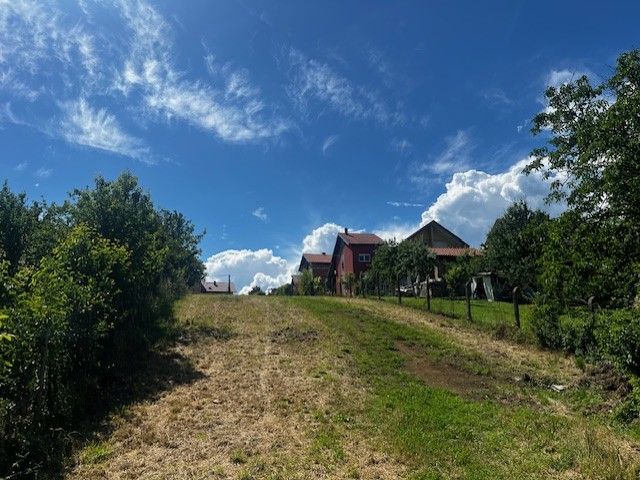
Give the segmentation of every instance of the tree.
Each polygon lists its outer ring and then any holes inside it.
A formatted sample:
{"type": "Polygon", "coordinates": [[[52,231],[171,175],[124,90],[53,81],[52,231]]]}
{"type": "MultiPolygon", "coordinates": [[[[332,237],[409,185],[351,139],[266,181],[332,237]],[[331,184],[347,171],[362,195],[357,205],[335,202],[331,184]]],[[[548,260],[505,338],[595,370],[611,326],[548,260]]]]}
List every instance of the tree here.
{"type": "Polygon", "coordinates": [[[353,296],[353,289],[355,285],[356,287],[357,280],[354,273],[350,272],[347,272],[342,279],[342,281],[343,287],[349,291],[350,296],[353,296]]]}
{"type": "Polygon", "coordinates": [[[435,255],[421,242],[410,240],[405,240],[398,245],[398,249],[396,273],[404,277],[409,277],[412,282],[419,278],[424,281],[433,268],[435,259],[435,255]]]}
{"type": "Polygon", "coordinates": [[[32,235],[36,227],[40,210],[37,204],[28,205],[26,199],[26,194],[22,193],[18,194],[11,192],[6,181],[0,191],[0,247],[4,252],[5,259],[9,262],[9,268],[11,273],[15,273],[23,261],[32,235]]]}
{"type": "Polygon", "coordinates": [[[549,216],[540,210],[531,210],[525,202],[521,201],[511,205],[501,217],[496,220],[488,234],[483,246],[485,251],[483,260],[484,268],[498,273],[505,277],[511,287],[517,286],[537,290],[540,271],[540,260],[543,248],[548,236],[549,216]]]}
{"type": "Polygon", "coordinates": [[[303,270],[300,279],[300,295],[311,296],[315,295],[316,291],[316,283],[313,276],[312,270],[307,268],[303,270]]]}
{"type": "MultiPolygon", "coordinates": [[[[556,254],[549,253],[548,258],[561,258],[563,253],[567,254],[565,272],[579,271],[573,262],[578,261],[590,265],[588,274],[602,279],[591,294],[599,295],[601,290],[610,296],[601,300],[616,304],[631,304],[636,295],[640,260],[640,140],[640,49],[620,55],[612,78],[594,86],[586,76],[559,87],[550,87],[545,94],[550,107],[533,119],[533,134],[550,133],[549,145],[535,149],[532,153],[533,160],[527,167],[526,172],[539,171],[547,178],[553,177],[550,201],[566,201],[569,211],[561,222],[553,245],[557,250],[556,254]],[[579,259],[569,250],[580,246],[580,238],[575,235],[578,231],[587,232],[591,242],[602,250],[582,251],[579,259]],[[606,284],[613,280],[605,275],[612,271],[619,271],[617,278],[625,282],[612,293],[606,284]]],[[[543,273],[552,286],[559,284],[553,273],[558,262],[548,262],[543,273]]],[[[573,277],[572,284],[577,285],[587,277],[573,277]]]]}
{"type": "Polygon", "coordinates": [[[416,241],[404,241],[399,244],[393,240],[389,240],[379,246],[372,261],[371,271],[374,275],[378,275],[380,279],[384,280],[390,285],[395,285],[399,275],[403,279],[409,278],[411,282],[415,281],[418,277],[424,281],[434,265],[435,257],[425,245],[416,241]]]}
{"type": "Polygon", "coordinates": [[[256,285],[257,286],[252,287],[250,291],[247,293],[250,295],[265,295],[265,294],[260,287],[256,285]]]}

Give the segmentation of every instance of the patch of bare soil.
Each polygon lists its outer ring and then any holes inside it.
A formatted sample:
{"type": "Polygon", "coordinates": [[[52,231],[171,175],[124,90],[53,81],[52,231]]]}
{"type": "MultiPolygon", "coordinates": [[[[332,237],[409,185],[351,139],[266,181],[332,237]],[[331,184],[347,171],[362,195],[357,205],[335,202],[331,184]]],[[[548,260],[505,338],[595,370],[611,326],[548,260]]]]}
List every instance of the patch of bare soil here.
{"type": "Polygon", "coordinates": [[[407,359],[406,370],[419,378],[430,387],[444,389],[470,399],[484,399],[493,391],[492,384],[495,380],[483,375],[470,373],[453,364],[433,359],[425,355],[403,342],[396,342],[396,347],[407,359]]]}
{"type": "Polygon", "coordinates": [[[175,354],[188,359],[197,373],[191,383],[170,385],[152,399],[139,403],[112,417],[96,440],[77,453],[74,466],[68,473],[68,479],[238,479],[265,478],[308,479],[331,478],[394,479],[403,477],[406,471],[401,462],[375,450],[355,429],[337,427],[331,446],[338,454],[333,455],[316,439],[322,428],[322,412],[331,412],[337,399],[352,399],[356,404],[363,396],[363,386],[354,384],[328,347],[322,345],[322,325],[285,303],[263,298],[244,298],[240,301],[223,300],[205,296],[194,296],[178,315],[186,318],[185,323],[205,324],[210,317],[210,325],[198,329],[198,335],[186,335],[171,349],[175,354]]]}

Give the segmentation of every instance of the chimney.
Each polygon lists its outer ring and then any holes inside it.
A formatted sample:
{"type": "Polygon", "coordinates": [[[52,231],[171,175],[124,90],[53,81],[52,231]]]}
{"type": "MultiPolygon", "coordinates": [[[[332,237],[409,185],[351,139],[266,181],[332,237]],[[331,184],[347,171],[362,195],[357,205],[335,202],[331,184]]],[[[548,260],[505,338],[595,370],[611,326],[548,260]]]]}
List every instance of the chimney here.
{"type": "Polygon", "coordinates": [[[231,288],[230,275],[228,275],[228,293],[231,293],[231,288]]]}
{"type": "Polygon", "coordinates": [[[348,235],[349,234],[348,229],[346,226],[344,230],[345,235],[348,235]]]}

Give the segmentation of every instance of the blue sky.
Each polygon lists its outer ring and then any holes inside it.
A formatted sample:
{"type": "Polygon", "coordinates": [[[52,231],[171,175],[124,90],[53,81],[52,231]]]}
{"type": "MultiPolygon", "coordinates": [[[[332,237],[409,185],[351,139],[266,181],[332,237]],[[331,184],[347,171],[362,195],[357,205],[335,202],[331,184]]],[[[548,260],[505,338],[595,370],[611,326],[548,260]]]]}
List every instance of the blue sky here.
{"type": "Polygon", "coordinates": [[[0,173],[14,190],[24,190],[33,198],[62,201],[73,188],[90,184],[97,173],[112,179],[125,169],[133,172],[161,206],[182,211],[207,233],[201,245],[210,278],[232,275],[240,287],[276,285],[286,281],[302,250],[331,250],[336,231],[346,226],[399,238],[434,218],[477,246],[494,220],[512,201],[522,199],[557,214],[561,207],[543,205],[547,184],[539,177],[520,174],[530,149],[545,140],[531,137],[529,119],[546,106],[541,95],[546,85],[559,85],[584,73],[596,81],[610,74],[619,53],[638,46],[639,2],[485,2],[328,2],[79,0],[71,1],[0,0],[0,173]]]}

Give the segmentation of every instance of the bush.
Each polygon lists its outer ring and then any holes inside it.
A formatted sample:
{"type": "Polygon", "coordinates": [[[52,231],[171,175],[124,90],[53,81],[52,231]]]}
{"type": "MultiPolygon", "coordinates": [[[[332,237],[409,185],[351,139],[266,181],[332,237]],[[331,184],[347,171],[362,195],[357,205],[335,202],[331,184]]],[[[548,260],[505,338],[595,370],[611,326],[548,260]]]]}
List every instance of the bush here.
{"type": "Polygon", "coordinates": [[[601,356],[609,360],[623,370],[632,372],[636,374],[640,373],[640,311],[633,309],[620,309],[622,310],[607,311],[605,315],[598,316],[603,319],[598,324],[595,335],[601,356]]]}
{"type": "Polygon", "coordinates": [[[561,335],[559,318],[562,310],[556,305],[551,303],[545,303],[535,302],[533,308],[531,322],[532,328],[541,345],[548,348],[562,348],[563,344],[562,335],[561,335]]]}
{"type": "Polygon", "coordinates": [[[592,315],[585,311],[576,311],[563,315],[559,318],[559,326],[561,337],[561,345],[564,350],[575,354],[582,357],[591,357],[597,354],[597,346],[595,336],[595,323],[592,315]]]}
{"type": "Polygon", "coordinates": [[[179,214],[158,211],[132,175],[125,174],[112,183],[98,177],[95,188],[75,192],[75,203],[68,203],[62,208],[52,206],[35,215],[23,195],[13,195],[5,185],[0,195],[0,206],[10,204],[12,214],[1,218],[2,226],[16,231],[12,222],[18,222],[20,236],[0,235],[0,417],[0,478],[26,476],[38,478],[57,475],[66,431],[87,414],[105,408],[110,384],[130,363],[133,356],[142,353],[162,329],[172,303],[190,284],[200,279],[203,270],[197,246],[200,236],[194,234],[192,224],[179,214]],[[6,249],[12,253],[4,260],[6,249]]]}

